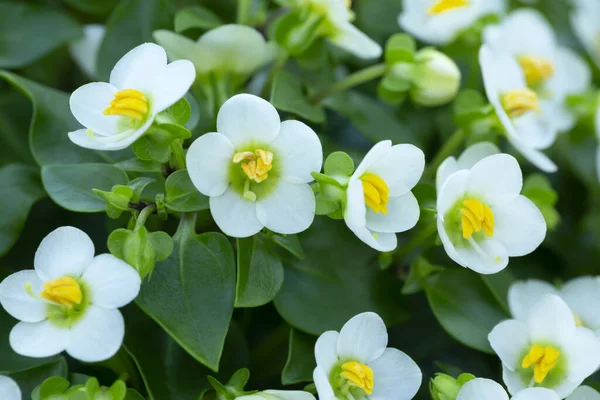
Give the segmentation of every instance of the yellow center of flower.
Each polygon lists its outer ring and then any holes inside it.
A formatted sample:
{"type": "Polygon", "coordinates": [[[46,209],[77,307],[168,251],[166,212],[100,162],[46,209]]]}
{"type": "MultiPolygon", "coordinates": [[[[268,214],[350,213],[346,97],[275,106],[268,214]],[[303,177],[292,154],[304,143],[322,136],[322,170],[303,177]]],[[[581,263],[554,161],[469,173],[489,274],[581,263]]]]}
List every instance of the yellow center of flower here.
{"type": "Polygon", "coordinates": [[[236,153],[233,157],[233,163],[240,164],[242,169],[248,178],[258,183],[262,182],[268,178],[268,172],[272,169],[273,153],[262,149],[257,149],[254,153],[249,151],[241,152],[236,153]]]}
{"type": "Polygon", "coordinates": [[[104,111],[104,115],[117,115],[130,118],[141,122],[145,117],[149,110],[147,98],[140,91],[133,89],[126,89],[124,90],[118,91],[108,107],[104,111]]]}
{"type": "Polygon", "coordinates": [[[437,0],[428,10],[428,15],[438,15],[443,13],[449,11],[467,6],[471,3],[467,0],[437,0]]]}
{"type": "Polygon", "coordinates": [[[531,55],[523,55],[518,58],[518,60],[525,76],[527,84],[531,86],[544,82],[554,74],[554,67],[551,61],[545,58],[531,55]]]}
{"type": "Polygon", "coordinates": [[[504,109],[511,118],[516,118],[530,111],[539,111],[540,108],[538,95],[533,91],[527,88],[517,89],[506,91],[501,97],[501,102],[504,109]]]}
{"type": "Polygon", "coordinates": [[[44,290],[40,295],[41,297],[54,303],[72,308],[75,305],[81,304],[82,300],[82,293],[80,285],[75,279],[66,276],[45,283],[43,286],[44,290]]]}
{"type": "Polygon", "coordinates": [[[480,232],[482,229],[490,238],[494,233],[494,215],[489,207],[478,200],[472,199],[467,199],[463,201],[463,206],[460,210],[461,218],[463,239],[469,239],[476,232],[480,232]]]}
{"type": "Polygon", "coordinates": [[[388,214],[387,205],[389,201],[389,195],[390,191],[385,181],[375,174],[367,173],[360,178],[362,182],[365,202],[374,212],[379,213],[388,214]]]}
{"type": "Polygon", "coordinates": [[[533,345],[528,353],[524,358],[522,362],[522,368],[527,368],[534,367],[534,381],[539,384],[542,383],[550,371],[556,364],[560,356],[560,352],[551,346],[544,347],[537,345],[533,345]]]}
{"type": "Polygon", "coordinates": [[[369,366],[353,361],[351,362],[346,362],[341,366],[342,370],[340,374],[341,377],[346,380],[349,385],[355,387],[362,389],[366,394],[371,395],[373,391],[374,383],[374,375],[372,370],[369,366]]]}

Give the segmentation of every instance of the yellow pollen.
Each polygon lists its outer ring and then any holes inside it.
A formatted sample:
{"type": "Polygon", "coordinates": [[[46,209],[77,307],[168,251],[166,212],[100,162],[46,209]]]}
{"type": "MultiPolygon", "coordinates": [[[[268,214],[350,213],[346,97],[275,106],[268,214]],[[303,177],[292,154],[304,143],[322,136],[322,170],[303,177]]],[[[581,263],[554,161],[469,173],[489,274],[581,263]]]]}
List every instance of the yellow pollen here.
{"type": "Polygon", "coordinates": [[[81,304],[82,300],[82,292],[79,283],[74,279],[66,276],[45,283],[43,286],[44,290],[40,295],[44,299],[51,301],[60,305],[66,306],[70,308],[77,304],[81,304]]]}
{"type": "Polygon", "coordinates": [[[362,182],[365,202],[374,212],[379,213],[388,214],[387,205],[389,201],[389,195],[390,191],[385,181],[375,174],[367,173],[360,178],[362,182]]]}
{"type": "Polygon", "coordinates": [[[471,3],[467,0],[437,0],[428,10],[428,15],[438,15],[443,13],[449,11],[467,6],[471,3]]]}
{"type": "Polygon", "coordinates": [[[530,111],[534,111],[539,112],[540,108],[539,103],[539,99],[536,93],[528,88],[516,89],[505,92],[501,97],[501,102],[504,109],[511,118],[516,118],[530,111]]]}
{"type": "Polygon", "coordinates": [[[273,153],[262,149],[258,149],[253,153],[249,151],[235,153],[232,161],[237,164],[240,164],[242,169],[248,178],[258,183],[262,182],[268,178],[268,172],[272,169],[273,153]]]}
{"type": "Polygon", "coordinates": [[[532,55],[523,55],[518,58],[518,60],[525,76],[528,86],[532,86],[543,82],[550,78],[554,73],[554,67],[551,61],[542,57],[536,57],[532,55]]]}
{"type": "Polygon", "coordinates": [[[341,366],[342,370],[340,374],[341,378],[346,379],[349,385],[362,389],[366,394],[371,395],[373,391],[374,383],[374,375],[372,370],[369,366],[353,361],[351,362],[346,362],[341,366]]]}
{"type": "Polygon", "coordinates": [[[463,206],[460,210],[461,218],[463,239],[469,239],[476,232],[483,230],[488,237],[494,236],[494,215],[489,207],[478,200],[472,199],[467,199],[463,201],[463,206]]]}
{"type": "Polygon", "coordinates": [[[537,345],[533,345],[527,355],[522,359],[522,368],[526,368],[534,367],[534,381],[539,384],[542,383],[550,371],[556,364],[560,355],[560,352],[551,346],[544,347],[537,345]]]}
{"type": "Polygon", "coordinates": [[[149,110],[147,98],[140,91],[133,89],[126,89],[124,90],[118,91],[108,107],[104,111],[104,115],[117,115],[130,118],[141,122],[145,117],[149,110]]]}

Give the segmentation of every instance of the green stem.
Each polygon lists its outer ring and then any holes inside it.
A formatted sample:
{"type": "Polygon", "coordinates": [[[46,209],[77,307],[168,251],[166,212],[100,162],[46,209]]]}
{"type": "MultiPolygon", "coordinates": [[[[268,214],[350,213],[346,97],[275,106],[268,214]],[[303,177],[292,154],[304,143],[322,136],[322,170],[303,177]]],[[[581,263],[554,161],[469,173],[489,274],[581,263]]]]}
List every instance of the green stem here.
{"type": "Polygon", "coordinates": [[[266,98],[269,94],[270,88],[271,90],[272,83],[277,72],[281,70],[286,63],[289,58],[289,54],[286,50],[281,50],[282,52],[277,57],[272,67],[269,72],[261,91],[261,97],[266,98]]]}
{"type": "Polygon", "coordinates": [[[394,256],[394,260],[398,261],[403,259],[427,240],[437,232],[437,220],[434,220],[423,228],[418,234],[414,236],[404,245],[395,252],[394,256]]]}
{"type": "Polygon", "coordinates": [[[134,230],[137,231],[142,227],[144,226],[146,221],[149,216],[155,212],[157,208],[155,204],[151,204],[151,205],[146,206],[140,213],[136,220],[136,224],[134,230]]]}
{"type": "Polygon", "coordinates": [[[452,134],[452,135],[444,144],[440,150],[436,155],[433,160],[426,169],[423,175],[425,179],[432,179],[435,175],[437,170],[443,161],[454,153],[454,152],[462,143],[465,138],[465,130],[459,129],[452,134]]]}
{"type": "Polygon", "coordinates": [[[252,0],[238,0],[237,13],[237,23],[241,25],[249,25],[251,10],[252,4],[252,0]]]}
{"type": "Polygon", "coordinates": [[[196,225],[197,213],[183,213],[180,220],[179,225],[175,234],[173,237],[174,240],[180,242],[184,241],[190,236],[195,235],[196,231],[195,225],[196,225]]]}
{"type": "Polygon", "coordinates": [[[335,83],[329,87],[311,96],[309,100],[312,104],[317,104],[326,98],[335,94],[342,92],[366,82],[383,76],[387,70],[387,67],[385,63],[381,63],[366,68],[356,72],[335,83]]]}
{"type": "Polygon", "coordinates": [[[179,139],[180,140],[173,140],[170,145],[171,149],[171,156],[172,154],[171,161],[172,167],[176,170],[181,170],[186,168],[185,155],[183,148],[183,140],[179,139]]]}

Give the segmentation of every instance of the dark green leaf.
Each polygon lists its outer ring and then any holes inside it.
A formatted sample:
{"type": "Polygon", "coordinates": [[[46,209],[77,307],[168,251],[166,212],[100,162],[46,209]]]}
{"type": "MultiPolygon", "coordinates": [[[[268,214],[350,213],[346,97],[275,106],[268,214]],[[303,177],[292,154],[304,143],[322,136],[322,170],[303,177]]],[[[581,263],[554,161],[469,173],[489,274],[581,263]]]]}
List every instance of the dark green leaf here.
{"type": "Polygon", "coordinates": [[[162,164],[158,162],[148,161],[141,160],[136,157],[136,158],[126,160],[120,162],[114,165],[126,171],[135,172],[162,172],[162,164]]]}
{"type": "Polygon", "coordinates": [[[282,372],[282,385],[289,385],[304,382],[311,382],[313,379],[313,371],[316,366],[314,354],[314,348],[316,341],[316,337],[292,329],[290,332],[288,357],[284,368],[282,372]]]}
{"type": "Polygon", "coordinates": [[[275,243],[283,248],[300,259],[304,258],[304,251],[300,243],[297,235],[284,235],[274,234],[270,237],[275,243]]]}
{"type": "Polygon", "coordinates": [[[220,18],[210,10],[201,6],[191,6],[179,10],[176,14],[174,23],[176,32],[180,33],[186,30],[194,28],[199,28],[207,30],[215,28],[222,25],[220,18]]]}
{"type": "Polygon", "coordinates": [[[147,133],[140,138],[133,144],[132,148],[137,157],[143,160],[164,163],[168,161],[171,151],[170,146],[173,141],[191,137],[191,132],[183,126],[167,123],[152,126],[147,133]]]}
{"type": "Polygon", "coordinates": [[[166,207],[172,211],[181,212],[192,212],[204,210],[209,208],[209,198],[200,193],[193,184],[190,179],[187,170],[179,170],[172,174],[168,177],[165,184],[166,194],[166,207]]]}
{"type": "Polygon", "coordinates": [[[96,0],[63,0],[68,4],[74,8],[84,13],[92,15],[98,15],[103,16],[107,14],[117,5],[120,0],[104,0],[100,1],[96,0]]]}
{"type": "Polygon", "coordinates": [[[306,97],[303,93],[301,85],[298,80],[286,71],[279,71],[275,76],[271,90],[270,101],[278,110],[289,112],[313,122],[319,123],[325,121],[325,115],[322,107],[309,103],[306,97]]]}
{"type": "Polygon", "coordinates": [[[22,392],[24,398],[30,398],[33,391],[42,383],[39,394],[41,399],[48,399],[52,394],[63,393],[69,387],[69,383],[66,379],[68,375],[67,364],[64,358],[60,357],[55,361],[44,364],[8,375],[17,382],[22,392]]]}
{"type": "Polygon", "coordinates": [[[419,292],[422,288],[424,279],[433,273],[442,271],[445,268],[429,263],[424,257],[418,257],[411,265],[409,274],[402,289],[402,294],[407,295],[413,294],[419,292]]]}

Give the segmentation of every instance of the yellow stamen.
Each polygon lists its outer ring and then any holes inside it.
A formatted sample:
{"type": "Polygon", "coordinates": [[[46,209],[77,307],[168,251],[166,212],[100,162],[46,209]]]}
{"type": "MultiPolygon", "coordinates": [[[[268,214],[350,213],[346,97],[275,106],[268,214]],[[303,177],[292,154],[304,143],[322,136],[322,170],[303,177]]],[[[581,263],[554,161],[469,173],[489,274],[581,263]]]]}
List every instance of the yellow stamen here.
{"type": "Polygon", "coordinates": [[[346,379],[349,385],[362,389],[366,394],[371,395],[373,391],[374,383],[374,375],[372,370],[369,366],[353,361],[351,362],[345,362],[342,366],[342,371],[339,375],[344,379],[346,379]]]}
{"type": "Polygon", "coordinates": [[[534,381],[539,384],[542,383],[550,371],[556,364],[560,356],[560,352],[551,346],[544,347],[537,345],[533,345],[527,355],[523,358],[521,366],[522,368],[526,368],[534,367],[534,381]]]}
{"type": "Polygon", "coordinates": [[[387,205],[389,201],[389,195],[390,191],[385,181],[375,174],[367,173],[360,178],[362,182],[363,186],[364,198],[366,205],[370,207],[374,212],[379,213],[388,214],[387,205]]]}
{"type": "Polygon", "coordinates": [[[463,238],[468,239],[475,233],[483,230],[488,237],[494,236],[494,215],[489,207],[478,200],[474,199],[467,199],[463,201],[463,206],[460,210],[462,227],[463,238]]]}
{"type": "Polygon", "coordinates": [[[503,107],[511,118],[516,118],[530,111],[540,111],[539,99],[536,93],[529,89],[525,88],[523,89],[516,89],[505,92],[501,97],[501,102],[503,107]]]}
{"type": "Polygon", "coordinates": [[[272,164],[274,157],[273,153],[262,149],[258,149],[253,153],[249,151],[235,153],[232,160],[235,164],[240,164],[242,169],[248,178],[258,183],[262,182],[268,178],[268,172],[272,169],[273,165],[272,164]]]}
{"type": "Polygon", "coordinates": [[[80,285],[75,279],[66,276],[48,282],[43,285],[44,291],[39,295],[43,298],[52,302],[72,308],[75,304],[81,304],[82,300],[82,293],[80,285]]]}
{"type": "Polygon", "coordinates": [[[145,117],[149,110],[147,98],[140,91],[133,89],[126,89],[124,90],[118,91],[108,107],[104,111],[104,115],[117,115],[133,119],[141,122],[145,117]]]}
{"type": "Polygon", "coordinates": [[[543,82],[550,78],[554,73],[554,67],[551,61],[542,57],[536,57],[532,55],[521,55],[518,59],[526,79],[528,85],[532,86],[543,82]]]}
{"type": "Polygon", "coordinates": [[[428,15],[438,15],[448,11],[464,7],[469,5],[471,1],[465,0],[437,0],[428,10],[428,15]]]}

